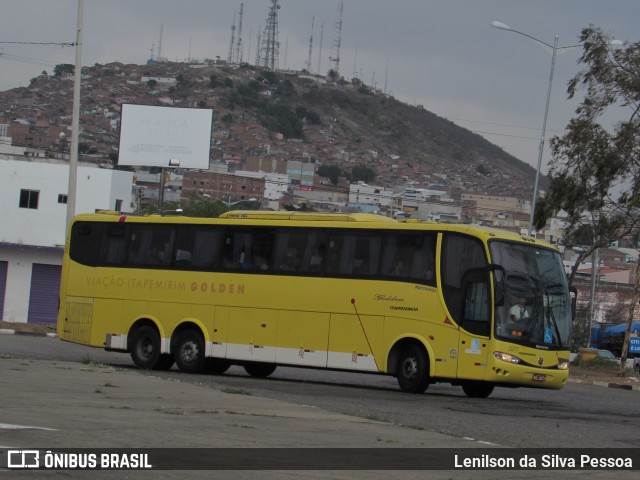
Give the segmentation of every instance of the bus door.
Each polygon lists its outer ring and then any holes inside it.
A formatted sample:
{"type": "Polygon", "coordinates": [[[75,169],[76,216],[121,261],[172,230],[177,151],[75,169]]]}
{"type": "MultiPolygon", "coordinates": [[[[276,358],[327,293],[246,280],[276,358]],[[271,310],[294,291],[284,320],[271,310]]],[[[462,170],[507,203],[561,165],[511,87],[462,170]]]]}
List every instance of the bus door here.
{"type": "Polygon", "coordinates": [[[442,293],[450,317],[459,326],[457,378],[483,380],[489,351],[489,342],[491,310],[489,275],[485,253],[482,243],[476,239],[458,234],[445,233],[443,237],[441,256],[441,271],[442,293]]]}

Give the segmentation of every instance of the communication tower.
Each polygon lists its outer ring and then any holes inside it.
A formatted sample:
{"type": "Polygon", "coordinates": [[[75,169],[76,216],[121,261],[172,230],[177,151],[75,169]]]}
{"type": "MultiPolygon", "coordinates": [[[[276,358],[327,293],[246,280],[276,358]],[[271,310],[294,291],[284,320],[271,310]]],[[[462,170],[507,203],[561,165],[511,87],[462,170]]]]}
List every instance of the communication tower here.
{"type": "Polygon", "coordinates": [[[311,33],[309,41],[308,59],[306,63],[307,70],[311,73],[312,73],[312,59],[313,37],[313,33],[315,16],[312,17],[311,33]]]}
{"type": "Polygon", "coordinates": [[[334,62],[334,70],[337,78],[339,76],[340,54],[341,36],[342,24],[343,8],[344,4],[343,0],[341,0],[338,9],[338,18],[335,24],[336,29],[336,33],[334,39],[334,44],[335,56],[329,59],[334,62]]]}
{"type": "Polygon", "coordinates": [[[238,28],[236,45],[235,48],[235,60],[238,64],[242,63],[243,59],[242,42],[242,36],[243,14],[243,3],[241,3],[240,7],[238,28]]]}
{"type": "Polygon", "coordinates": [[[234,46],[235,42],[235,32],[236,28],[235,19],[235,12],[234,14],[234,18],[233,23],[231,26],[231,37],[229,47],[227,62],[232,63],[233,59],[234,46]]]}
{"type": "Polygon", "coordinates": [[[279,0],[271,0],[271,4],[263,33],[263,38],[261,62],[264,67],[274,71],[278,69],[279,44],[278,37],[278,10],[280,9],[279,0]]]}

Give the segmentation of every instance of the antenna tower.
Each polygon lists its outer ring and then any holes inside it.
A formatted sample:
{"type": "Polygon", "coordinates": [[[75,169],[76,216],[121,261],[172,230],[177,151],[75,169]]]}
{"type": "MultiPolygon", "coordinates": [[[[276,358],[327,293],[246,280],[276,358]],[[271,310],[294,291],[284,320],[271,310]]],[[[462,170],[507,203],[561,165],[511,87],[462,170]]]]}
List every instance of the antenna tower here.
{"type": "Polygon", "coordinates": [[[257,39],[256,58],[255,65],[257,66],[261,65],[260,44],[261,46],[261,35],[262,33],[260,27],[258,30],[257,39]]]}
{"type": "Polygon", "coordinates": [[[319,46],[318,63],[317,72],[320,76],[321,72],[321,67],[322,53],[323,33],[324,27],[324,23],[321,23],[321,27],[320,38],[319,46]]]}
{"type": "Polygon", "coordinates": [[[233,23],[231,26],[231,37],[229,47],[227,62],[232,63],[233,59],[233,53],[235,41],[235,32],[236,28],[235,19],[235,12],[234,14],[234,18],[233,23]]]}
{"type": "Polygon", "coordinates": [[[331,61],[333,61],[335,66],[334,69],[337,78],[339,75],[340,53],[341,38],[342,20],[344,2],[341,0],[338,9],[338,18],[335,23],[336,31],[336,35],[334,38],[334,42],[335,56],[330,58],[331,61]]]}
{"type": "Polygon", "coordinates": [[[309,44],[308,59],[306,63],[307,70],[311,73],[312,73],[312,65],[311,67],[312,59],[313,37],[314,22],[315,18],[316,17],[312,16],[312,20],[311,33],[309,41],[309,44]]]}
{"type": "Polygon", "coordinates": [[[263,33],[263,42],[262,49],[263,53],[262,60],[262,65],[267,68],[273,71],[277,70],[278,66],[279,47],[278,34],[278,10],[280,9],[279,0],[271,0],[271,4],[263,33]]]}
{"type": "Polygon", "coordinates": [[[243,58],[242,43],[242,35],[243,13],[243,3],[241,3],[240,8],[238,29],[236,47],[235,56],[235,60],[238,64],[242,63],[243,58]]]}
{"type": "Polygon", "coordinates": [[[161,25],[160,32],[159,42],[158,47],[157,58],[157,62],[162,62],[162,49],[163,29],[163,25],[161,25]]]}

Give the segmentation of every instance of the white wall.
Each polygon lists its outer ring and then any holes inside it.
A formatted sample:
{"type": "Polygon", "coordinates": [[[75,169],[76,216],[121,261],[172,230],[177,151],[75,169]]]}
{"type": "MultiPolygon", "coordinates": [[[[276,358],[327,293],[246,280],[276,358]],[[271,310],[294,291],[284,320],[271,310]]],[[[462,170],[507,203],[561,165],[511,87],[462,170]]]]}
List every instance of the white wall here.
{"type": "Polygon", "coordinates": [[[0,246],[0,259],[8,262],[7,281],[5,293],[4,312],[0,312],[0,318],[8,322],[27,322],[29,305],[32,267],[34,263],[53,265],[62,265],[63,250],[55,251],[48,250],[44,251],[27,248],[22,249],[16,246],[6,247],[0,246]]]}
{"type": "MultiPolygon", "coordinates": [[[[58,202],[58,195],[68,193],[68,165],[64,163],[6,160],[0,160],[0,204],[2,209],[3,227],[0,231],[0,242],[15,244],[51,247],[64,245],[67,204],[58,202]],[[39,191],[38,209],[19,208],[20,193],[23,189],[39,191]]],[[[133,172],[118,171],[85,166],[78,166],[76,213],[93,212],[97,209],[114,209],[116,199],[122,199],[122,211],[131,212],[133,172]]]]}

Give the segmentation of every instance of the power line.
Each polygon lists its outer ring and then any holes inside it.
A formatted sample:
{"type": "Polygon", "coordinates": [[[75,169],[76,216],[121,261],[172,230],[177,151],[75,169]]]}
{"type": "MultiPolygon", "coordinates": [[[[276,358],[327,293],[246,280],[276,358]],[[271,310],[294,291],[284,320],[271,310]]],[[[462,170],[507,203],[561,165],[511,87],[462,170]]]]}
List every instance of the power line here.
{"type": "Polygon", "coordinates": [[[43,45],[66,46],[70,47],[77,46],[75,42],[68,43],[70,42],[34,42],[12,41],[0,41],[0,44],[9,44],[32,45],[43,45]]]}

